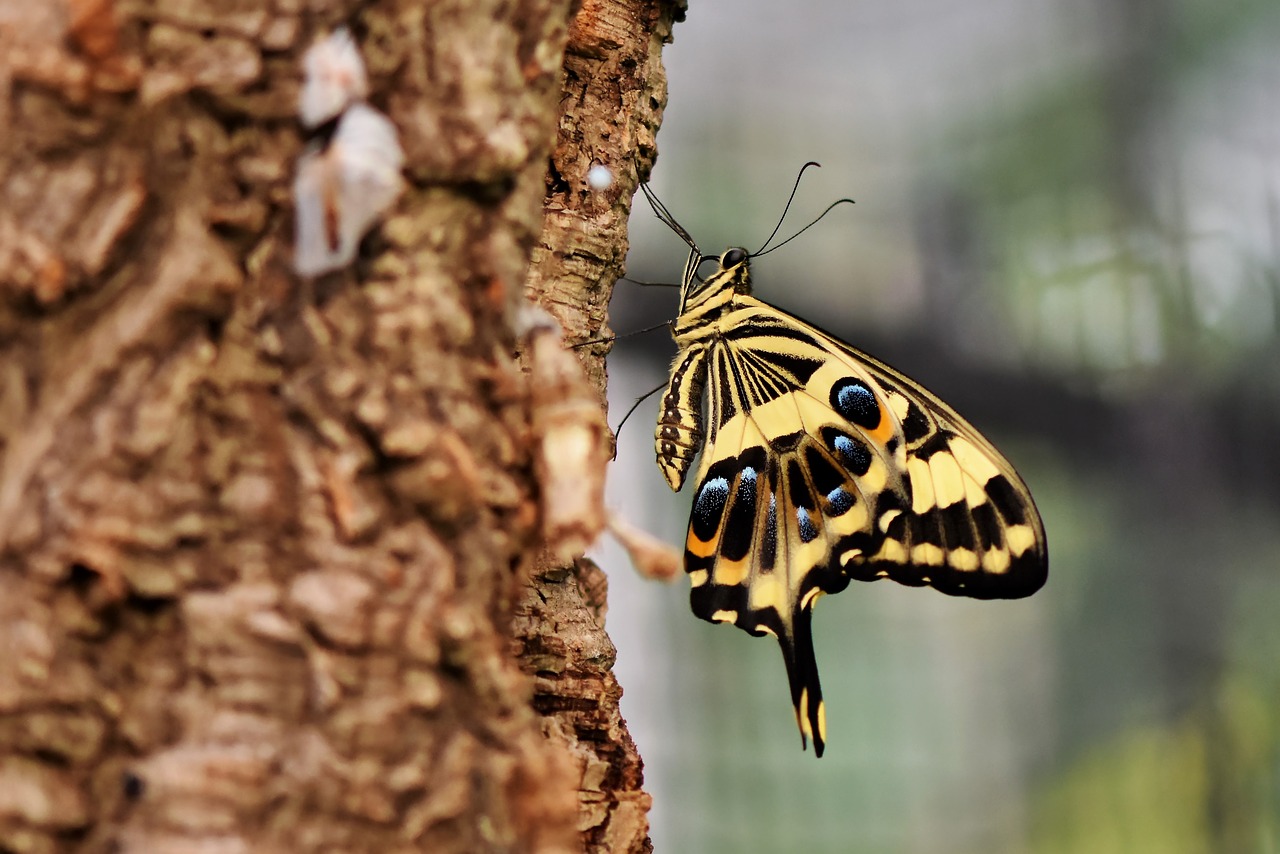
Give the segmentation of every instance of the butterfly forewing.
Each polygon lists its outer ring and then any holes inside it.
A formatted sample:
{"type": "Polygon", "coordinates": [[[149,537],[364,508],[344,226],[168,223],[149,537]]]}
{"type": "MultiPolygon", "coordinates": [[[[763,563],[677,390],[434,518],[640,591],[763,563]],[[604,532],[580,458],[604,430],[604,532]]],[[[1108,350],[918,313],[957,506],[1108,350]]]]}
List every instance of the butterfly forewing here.
{"type": "Polygon", "coordinates": [[[812,738],[819,756],[825,743],[825,717],[810,629],[812,607],[821,594],[839,592],[852,580],[888,578],[913,586],[930,585],[946,593],[983,598],[1017,598],[1034,592],[1046,580],[1047,556],[1041,521],[1024,483],[999,452],[946,404],[901,374],[801,320],[749,295],[748,255],[731,249],[711,277],[694,281],[695,264],[687,265],[682,313],[674,329],[679,350],[658,428],[658,460],[673,488],[678,489],[694,456],[687,446],[701,442],[701,458],[685,549],[695,615],[716,622],[730,622],[754,634],[773,634],[781,643],[802,738],[812,738]]]}

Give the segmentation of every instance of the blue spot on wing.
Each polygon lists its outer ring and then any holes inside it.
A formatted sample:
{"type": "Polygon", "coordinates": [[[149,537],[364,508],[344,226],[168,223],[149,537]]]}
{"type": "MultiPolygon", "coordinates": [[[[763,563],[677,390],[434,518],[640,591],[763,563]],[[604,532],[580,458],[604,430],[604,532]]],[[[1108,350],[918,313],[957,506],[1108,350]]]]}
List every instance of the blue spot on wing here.
{"type": "Polygon", "coordinates": [[[851,423],[868,430],[873,430],[879,425],[882,417],[879,403],[874,392],[862,381],[850,377],[836,383],[832,388],[830,395],[830,403],[833,409],[851,423]]]}
{"type": "Polygon", "coordinates": [[[818,530],[813,521],[808,510],[803,507],[798,507],[796,511],[799,528],[800,537],[803,542],[807,543],[815,539],[818,535],[818,530]]]}
{"type": "Polygon", "coordinates": [[[705,481],[700,489],[692,510],[691,521],[693,532],[702,542],[709,542],[715,535],[719,527],[729,494],[729,487],[727,479],[723,477],[714,477],[705,481]]]}
{"type": "Polygon", "coordinates": [[[872,461],[872,456],[871,452],[864,442],[854,438],[841,431],[831,427],[824,427],[822,433],[829,449],[834,452],[841,463],[846,467],[848,471],[857,476],[864,476],[869,469],[872,461]]]}
{"type": "Polygon", "coordinates": [[[827,512],[831,516],[836,517],[842,515],[852,508],[856,502],[855,496],[851,493],[841,487],[837,487],[827,494],[828,508],[827,512]]]}

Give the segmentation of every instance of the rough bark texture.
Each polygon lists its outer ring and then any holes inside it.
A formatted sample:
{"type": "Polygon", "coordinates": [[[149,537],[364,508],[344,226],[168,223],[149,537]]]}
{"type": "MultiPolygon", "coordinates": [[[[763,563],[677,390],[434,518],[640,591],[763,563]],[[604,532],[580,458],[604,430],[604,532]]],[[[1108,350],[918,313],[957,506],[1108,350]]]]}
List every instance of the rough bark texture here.
{"type": "MultiPolygon", "coordinates": [[[[565,58],[565,76],[558,130],[549,173],[544,224],[528,280],[532,297],[556,315],[570,340],[586,341],[602,336],[611,289],[623,268],[627,250],[626,223],[639,175],[646,175],[656,155],[656,134],[667,95],[659,54],[684,4],[612,3],[585,0],[572,22],[565,58]],[[615,175],[615,183],[605,191],[589,190],[586,173],[599,164],[615,175]]],[[[535,567],[533,582],[520,603],[515,630],[523,645],[522,659],[537,673],[535,704],[546,716],[551,737],[565,741],[582,763],[579,825],[590,850],[647,851],[648,794],[642,791],[642,764],[618,710],[621,689],[611,670],[616,652],[604,630],[606,579],[600,568],[582,559],[567,567],[545,557],[535,567]]],[[[603,349],[578,351],[603,406],[605,383],[603,349]]]]}
{"type": "MultiPolygon", "coordinates": [[[[663,94],[658,52],[673,10],[552,0],[343,3],[68,0],[0,11],[0,417],[0,851],[518,851],[643,850],[648,846],[639,762],[619,715],[596,569],[539,564],[539,486],[533,475],[529,379],[515,358],[512,324],[532,250],[532,289],[576,338],[601,329],[609,288],[625,254],[624,224],[637,168],[648,169],[663,94]],[[292,169],[304,141],[294,117],[301,54],[314,35],[342,22],[351,25],[369,68],[373,103],[394,119],[407,155],[409,189],[352,268],[306,283],[289,270],[292,169]],[[593,159],[613,167],[619,181],[605,193],[588,193],[583,175],[593,159]]],[[[602,389],[600,356],[583,357],[602,389]]]]}

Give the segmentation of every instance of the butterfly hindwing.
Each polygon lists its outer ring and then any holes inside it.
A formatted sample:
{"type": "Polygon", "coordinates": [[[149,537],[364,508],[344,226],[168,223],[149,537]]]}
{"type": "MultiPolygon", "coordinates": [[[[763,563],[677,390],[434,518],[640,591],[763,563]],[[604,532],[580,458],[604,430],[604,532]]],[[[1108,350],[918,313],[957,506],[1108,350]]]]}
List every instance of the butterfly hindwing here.
{"type": "Polygon", "coordinates": [[[1027,488],[1004,457],[948,405],[903,375],[803,321],[749,295],[748,255],[740,250],[728,250],[713,275],[702,281],[687,267],[681,314],[674,329],[679,351],[658,429],[658,461],[677,490],[694,455],[686,446],[703,442],[685,554],[695,615],[714,622],[730,622],[753,634],[773,634],[781,644],[802,739],[812,738],[819,756],[825,743],[825,717],[810,628],[813,605],[822,594],[839,592],[852,580],[888,578],[912,586],[930,585],[948,594],[985,598],[1015,598],[1032,594],[1046,580],[1047,560],[1043,528],[1027,488]]]}
{"type": "MultiPolygon", "coordinates": [[[[718,431],[714,445],[750,443],[735,455],[716,456],[710,447],[704,459],[714,460],[702,473],[695,495],[684,558],[692,581],[691,602],[695,615],[713,622],[731,622],[752,634],[772,634],[781,643],[802,738],[812,738],[820,756],[825,742],[825,725],[821,692],[810,628],[812,606],[818,594],[838,592],[848,585],[848,578],[825,559],[839,535],[841,521],[854,522],[852,483],[845,481],[845,499],[837,494],[834,506],[826,494],[835,494],[837,486],[820,493],[802,460],[820,453],[811,437],[801,434],[795,447],[783,453],[768,444],[751,417],[730,426],[742,430],[718,431]]],[[[826,474],[840,478],[837,466],[827,463],[826,474]]]]}
{"type": "Polygon", "coordinates": [[[1043,527],[1028,490],[1014,469],[994,447],[948,405],[904,375],[793,317],[832,357],[828,364],[850,375],[832,382],[832,409],[866,431],[866,440],[891,446],[896,470],[890,480],[892,499],[885,495],[873,527],[884,536],[874,551],[866,549],[834,555],[851,578],[870,581],[883,576],[908,585],[929,585],[948,594],[980,598],[1019,598],[1035,592],[1046,581],[1047,563],[1043,527]],[[883,422],[872,428],[872,405],[856,374],[867,375],[883,422]],[[840,392],[851,387],[856,393],[840,392]]]}

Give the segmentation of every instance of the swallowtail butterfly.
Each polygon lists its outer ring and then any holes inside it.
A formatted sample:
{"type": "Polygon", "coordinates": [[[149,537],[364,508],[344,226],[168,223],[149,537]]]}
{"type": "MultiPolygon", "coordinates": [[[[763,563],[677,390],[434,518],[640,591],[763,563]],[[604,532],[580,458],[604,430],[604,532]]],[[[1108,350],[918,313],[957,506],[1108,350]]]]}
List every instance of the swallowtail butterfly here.
{"type": "Polygon", "coordinates": [[[820,757],[826,740],[825,713],[811,633],[812,608],[822,595],[843,591],[851,581],[887,578],[909,586],[930,586],[947,594],[985,599],[1026,597],[1041,588],[1047,577],[1047,547],[1042,522],[1025,483],[999,451],[951,407],[911,379],[810,324],[751,295],[751,253],[740,247],[707,257],[646,186],[641,185],[656,213],[690,248],[681,284],[679,316],[671,328],[678,347],[656,428],[657,462],[672,489],[679,492],[696,457],[700,457],[684,556],[694,614],[707,621],[731,623],[754,635],[774,635],[781,646],[803,745],[811,738],[820,757]],[[715,269],[704,279],[698,271],[709,262],[715,269]]]}

